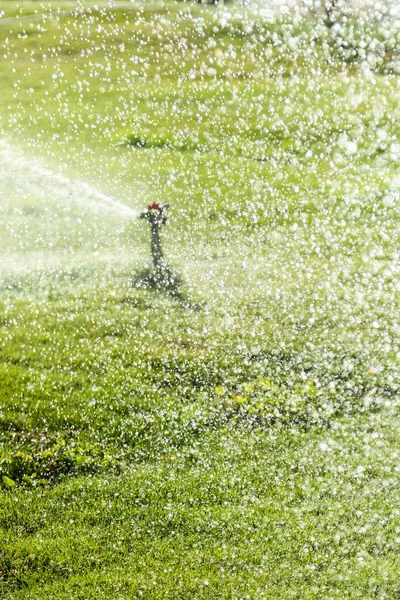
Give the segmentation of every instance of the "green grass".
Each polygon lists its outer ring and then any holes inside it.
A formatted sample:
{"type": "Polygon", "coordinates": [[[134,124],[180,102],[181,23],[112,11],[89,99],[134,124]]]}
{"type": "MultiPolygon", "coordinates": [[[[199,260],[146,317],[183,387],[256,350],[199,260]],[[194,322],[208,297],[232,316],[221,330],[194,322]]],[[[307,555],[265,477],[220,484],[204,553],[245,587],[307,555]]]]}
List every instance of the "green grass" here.
{"type": "Polygon", "coordinates": [[[0,453],[1,498],[0,513],[0,595],[6,599],[240,598],[393,599],[399,598],[398,416],[399,182],[398,24],[347,23],[342,31],[350,46],[339,46],[321,22],[262,17],[232,3],[225,8],[170,2],[88,9],[72,15],[73,4],[60,3],[61,16],[52,19],[38,2],[2,2],[5,19],[36,14],[34,18],[0,24],[2,94],[0,100],[1,224],[0,453]],[[164,251],[175,271],[183,276],[182,298],[132,287],[131,278],[147,265],[149,250],[147,224],[121,216],[120,209],[94,204],[95,192],[82,181],[137,211],[154,199],[171,203],[171,220],[163,232],[164,251]]]}
{"type": "Polygon", "coordinates": [[[223,431],[205,438],[194,449],[175,452],[156,463],[134,466],[124,475],[69,480],[49,490],[20,490],[16,504],[11,494],[5,500],[3,524],[5,542],[20,532],[3,562],[10,584],[10,598],[132,598],[221,598],[244,597],[360,598],[395,597],[399,589],[398,566],[398,533],[397,462],[392,449],[399,432],[369,416],[352,424],[336,423],[335,428],[316,438],[315,434],[296,431],[223,431]]]}

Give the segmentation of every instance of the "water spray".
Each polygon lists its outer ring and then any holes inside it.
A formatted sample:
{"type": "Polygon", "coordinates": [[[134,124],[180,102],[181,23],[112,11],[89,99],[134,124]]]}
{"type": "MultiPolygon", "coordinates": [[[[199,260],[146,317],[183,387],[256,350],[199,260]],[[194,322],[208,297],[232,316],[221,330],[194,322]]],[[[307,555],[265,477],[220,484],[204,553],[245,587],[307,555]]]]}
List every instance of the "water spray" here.
{"type": "Polygon", "coordinates": [[[0,138],[0,163],[4,169],[0,174],[0,183],[4,186],[10,186],[23,192],[28,191],[31,195],[35,195],[39,198],[60,201],[68,205],[74,202],[85,205],[97,212],[109,213],[128,219],[137,218],[137,211],[107,195],[89,183],[76,179],[68,177],[43,165],[40,161],[24,154],[21,149],[9,143],[6,139],[0,138]]]}

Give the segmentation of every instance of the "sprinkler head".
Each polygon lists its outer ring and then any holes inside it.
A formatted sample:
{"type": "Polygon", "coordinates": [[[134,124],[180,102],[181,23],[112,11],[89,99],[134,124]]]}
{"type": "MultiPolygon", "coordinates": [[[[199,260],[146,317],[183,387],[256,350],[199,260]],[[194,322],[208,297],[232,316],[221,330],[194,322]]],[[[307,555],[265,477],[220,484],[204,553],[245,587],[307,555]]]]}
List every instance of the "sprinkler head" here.
{"type": "Polygon", "coordinates": [[[153,210],[160,210],[160,203],[156,202],[152,202],[148,204],[147,209],[148,211],[153,210]]]}
{"type": "Polygon", "coordinates": [[[152,202],[148,204],[148,205],[145,211],[140,214],[140,218],[149,220],[151,222],[156,223],[159,225],[164,225],[167,221],[167,210],[169,207],[168,203],[162,205],[157,202],[152,202]]]}

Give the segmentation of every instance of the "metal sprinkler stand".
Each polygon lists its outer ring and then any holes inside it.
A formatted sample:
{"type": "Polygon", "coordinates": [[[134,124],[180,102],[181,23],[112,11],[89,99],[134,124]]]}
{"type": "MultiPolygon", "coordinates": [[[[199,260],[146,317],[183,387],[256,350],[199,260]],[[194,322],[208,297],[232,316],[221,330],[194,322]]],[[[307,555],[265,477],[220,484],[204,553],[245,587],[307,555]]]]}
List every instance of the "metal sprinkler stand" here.
{"type": "Polygon", "coordinates": [[[167,224],[167,212],[170,204],[161,204],[157,202],[150,202],[146,210],[140,214],[140,218],[148,221],[150,226],[151,234],[151,265],[140,272],[135,274],[132,280],[132,284],[136,287],[155,290],[166,293],[172,298],[180,302],[183,307],[197,310],[199,306],[190,302],[185,294],[181,290],[182,280],[181,276],[172,269],[164,257],[161,245],[160,235],[160,231],[163,225],[167,224]]]}
{"type": "Polygon", "coordinates": [[[170,204],[161,204],[153,202],[148,205],[146,210],[140,214],[140,218],[148,221],[150,226],[151,234],[151,263],[150,267],[139,273],[134,277],[133,282],[135,286],[155,289],[166,292],[179,300],[183,297],[179,289],[182,281],[180,276],[176,273],[173,270],[165,260],[161,246],[160,233],[161,227],[167,223],[167,212],[170,204]]]}
{"type": "Polygon", "coordinates": [[[157,202],[153,202],[148,205],[146,211],[140,214],[140,219],[145,219],[149,222],[151,233],[151,252],[152,262],[156,272],[161,272],[165,265],[163,259],[163,255],[160,238],[160,228],[167,223],[167,211],[169,207],[169,204],[165,204],[161,205],[157,202]]]}

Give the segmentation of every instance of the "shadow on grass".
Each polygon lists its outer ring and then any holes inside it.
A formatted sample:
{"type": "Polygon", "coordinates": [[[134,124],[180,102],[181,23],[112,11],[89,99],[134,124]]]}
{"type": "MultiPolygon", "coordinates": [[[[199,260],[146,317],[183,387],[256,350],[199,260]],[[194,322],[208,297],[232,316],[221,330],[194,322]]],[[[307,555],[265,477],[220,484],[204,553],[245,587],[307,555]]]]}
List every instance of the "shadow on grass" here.
{"type": "Polygon", "coordinates": [[[150,290],[161,293],[178,302],[182,308],[190,310],[201,310],[202,304],[191,301],[188,296],[181,289],[183,281],[181,276],[172,269],[167,263],[163,262],[160,266],[156,267],[152,266],[147,267],[135,273],[132,278],[131,282],[133,287],[141,289],[150,290]]]}
{"type": "Polygon", "coordinates": [[[182,141],[170,140],[163,136],[158,136],[151,138],[133,134],[126,137],[121,144],[123,146],[141,149],[147,149],[151,148],[166,149],[182,151],[201,151],[202,147],[198,143],[192,142],[189,140],[182,141]]]}

